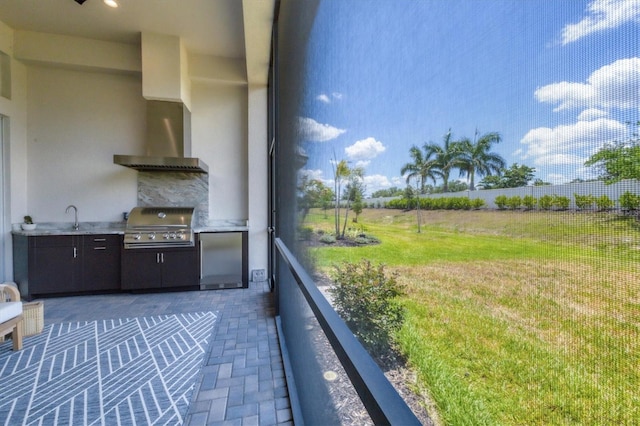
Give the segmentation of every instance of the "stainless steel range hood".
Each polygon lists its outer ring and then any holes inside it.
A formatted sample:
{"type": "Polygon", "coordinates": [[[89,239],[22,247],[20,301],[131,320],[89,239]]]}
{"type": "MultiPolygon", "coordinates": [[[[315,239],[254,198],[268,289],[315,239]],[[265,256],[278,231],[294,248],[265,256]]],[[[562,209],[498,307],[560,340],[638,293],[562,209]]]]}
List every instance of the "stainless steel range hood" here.
{"type": "Polygon", "coordinates": [[[113,159],[114,163],[141,171],[174,171],[198,173],[208,173],[208,167],[200,158],[191,158],[191,113],[183,103],[177,102],[151,100],[147,102],[147,108],[146,155],[141,156],[131,155],[114,155],[113,159]]]}

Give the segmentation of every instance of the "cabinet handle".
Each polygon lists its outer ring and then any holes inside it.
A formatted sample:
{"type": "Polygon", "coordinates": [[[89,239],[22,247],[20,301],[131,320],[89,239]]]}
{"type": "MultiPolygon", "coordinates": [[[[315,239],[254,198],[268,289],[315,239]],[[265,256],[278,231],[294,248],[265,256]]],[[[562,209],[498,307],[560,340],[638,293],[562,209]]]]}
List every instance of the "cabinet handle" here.
{"type": "Polygon", "coordinates": [[[75,247],[73,247],[73,258],[77,258],[77,248],[75,247]]]}
{"type": "Polygon", "coordinates": [[[161,253],[161,263],[164,263],[164,253],[161,253]]]}
{"type": "Polygon", "coordinates": [[[97,242],[105,242],[106,240],[106,238],[94,238],[94,240],[92,241],[97,242]]]}
{"type": "Polygon", "coordinates": [[[156,262],[159,263],[160,263],[160,253],[156,253],[156,262]]]}
{"type": "Polygon", "coordinates": [[[106,246],[101,246],[99,247],[94,247],[94,250],[106,250],[106,246]]]}

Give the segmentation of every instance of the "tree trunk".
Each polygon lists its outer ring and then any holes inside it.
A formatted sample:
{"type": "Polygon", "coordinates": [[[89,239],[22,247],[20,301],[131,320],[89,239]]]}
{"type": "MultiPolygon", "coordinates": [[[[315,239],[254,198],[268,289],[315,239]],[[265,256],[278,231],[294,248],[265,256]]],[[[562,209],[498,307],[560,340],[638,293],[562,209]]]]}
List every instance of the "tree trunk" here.
{"type": "Polygon", "coordinates": [[[346,229],[347,221],[348,217],[348,213],[350,205],[349,200],[347,200],[344,223],[341,235],[341,239],[344,239],[344,237],[346,229]]]}

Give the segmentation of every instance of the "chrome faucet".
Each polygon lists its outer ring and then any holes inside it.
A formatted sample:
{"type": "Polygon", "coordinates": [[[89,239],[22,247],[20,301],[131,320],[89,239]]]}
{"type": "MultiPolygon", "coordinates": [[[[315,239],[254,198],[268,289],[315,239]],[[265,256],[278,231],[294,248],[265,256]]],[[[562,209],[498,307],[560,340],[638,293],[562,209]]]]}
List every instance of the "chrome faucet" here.
{"type": "Polygon", "coordinates": [[[73,227],[74,230],[78,230],[79,229],[78,216],[78,210],[76,206],[74,205],[69,205],[66,209],[65,213],[69,213],[70,209],[73,209],[75,213],[75,221],[73,227]]]}

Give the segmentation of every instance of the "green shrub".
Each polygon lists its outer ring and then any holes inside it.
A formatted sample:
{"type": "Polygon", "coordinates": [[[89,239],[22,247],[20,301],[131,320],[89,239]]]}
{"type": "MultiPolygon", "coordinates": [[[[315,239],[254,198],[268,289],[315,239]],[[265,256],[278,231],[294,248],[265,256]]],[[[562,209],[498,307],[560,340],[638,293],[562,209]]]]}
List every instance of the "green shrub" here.
{"type": "Polygon", "coordinates": [[[565,196],[561,196],[555,195],[554,194],[552,203],[554,207],[558,210],[567,210],[569,207],[570,203],[570,199],[565,196]]]}
{"type": "Polygon", "coordinates": [[[336,238],[334,235],[328,234],[324,234],[326,235],[322,235],[319,239],[319,241],[325,244],[333,244],[336,242],[336,238]]]}
{"type": "Polygon", "coordinates": [[[476,199],[471,200],[471,208],[476,210],[480,209],[485,206],[485,202],[484,200],[480,198],[476,198],[476,199]]]}
{"type": "Polygon", "coordinates": [[[596,200],[594,196],[592,195],[584,195],[574,194],[575,203],[577,208],[582,210],[591,209],[596,200]]]}
{"type": "Polygon", "coordinates": [[[537,204],[537,200],[534,196],[530,195],[523,196],[522,203],[526,210],[534,210],[537,204]]]}
{"type": "Polygon", "coordinates": [[[395,273],[390,276],[385,275],[384,265],[373,266],[370,261],[364,259],[359,263],[344,262],[341,266],[336,266],[336,271],[333,277],[334,283],[330,290],[334,299],[335,309],[366,349],[373,355],[380,355],[389,351],[395,332],[401,328],[404,320],[404,309],[397,303],[396,298],[404,294],[403,288],[398,284],[395,273]]]}
{"type": "Polygon", "coordinates": [[[627,210],[629,211],[636,210],[640,210],[640,195],[636,195],[628,191],[621,195],[619,200],[620,206],[623,210],[627,210]]]}
{"type": "Polygon", "coordinates": [[[498,209],[502,210],[506,209],[508,202],[508,197],[504,195],[500,195],[496,197],[494,201],[498,209]]]}
{"type": "Polygon", "coordinates": [[[302,241],[306,241],[310,240],[313,234],[313,229],[310,227],[301,227],[299,228],[298,229],[298,239],[302,241]]]}
{"type": "Polygon", "coordinates": [[[515,210],[522,206],[522,198],[519,196],[513,196],[507,198],[507,202],[506,202],[508,209],[515,210]]]}
{"type": "Polygon", "coordinates": [[[365,245],[370,244],[376,244],[380,243],[380,241],[377,237],[364,233],[360,233],[362,234],[357,235],[354,240],[357,244],[365,245]]]}
{"type": "Polygon", "coordinates": [[[538,203],[541,209],[545,210],[549,210],[553,207],[554,201],[554,197],[550,195],[545,195],[541,197],[540,198],[538,203]]]}
{"type": "Polygon", "coordinates": [[[614,207],[614,203],[607,195],[603,195],[601,196],[596,198],[596,205],[598,209],[598,210],[603,211],[609,210],[613,208],[614,207]]]}

